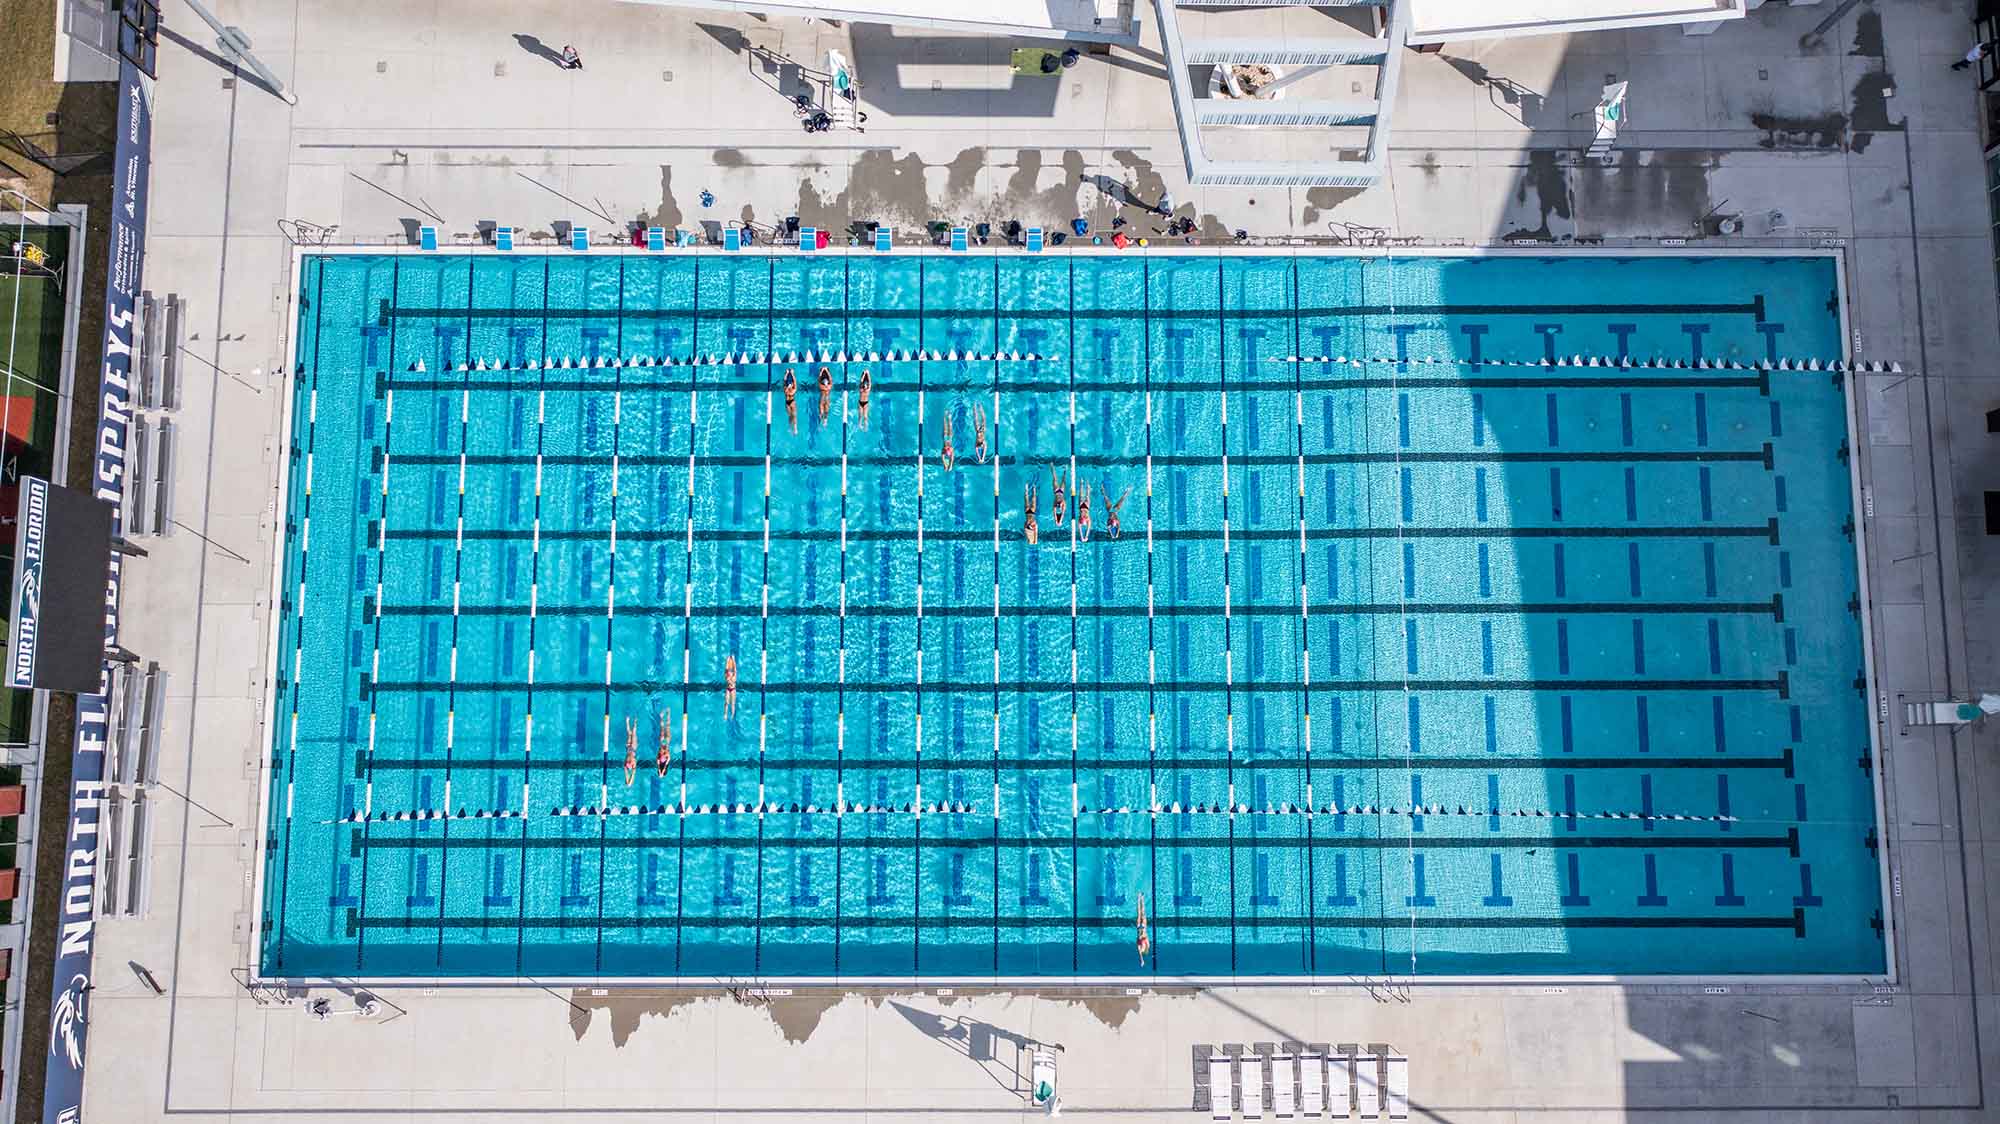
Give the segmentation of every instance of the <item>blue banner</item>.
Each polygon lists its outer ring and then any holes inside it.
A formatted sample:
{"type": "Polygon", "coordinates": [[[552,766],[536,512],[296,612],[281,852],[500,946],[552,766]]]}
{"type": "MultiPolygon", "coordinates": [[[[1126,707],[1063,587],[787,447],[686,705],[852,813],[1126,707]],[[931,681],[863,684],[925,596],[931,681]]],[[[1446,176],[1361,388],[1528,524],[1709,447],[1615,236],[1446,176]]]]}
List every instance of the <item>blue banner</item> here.
{"type": "MultiPolygon", "coordinates": [[[[51,1022],[43,1094],[44,1124],[76,1124],[80,1121],[92,966],[99,822],[104,786],[110,661],[101,669],[99,691],[78,697],[67,830],[62,840],[49,839],[45,828],[42,846],[60,843],[65,849],[60,918],[36,920],[60,925],[51,997],[51,1022]]],[[[140,292],[147,207],[151,119],[149,82],[129,59],[121,59],[118,126],[110,223],[99,416],[91,489],[96,497],[113,504],[113,537],[118,537],[129,423],[135,305],[140,292]]],[[[121,557],[112,552],[105,595],[104,640],[108,651],[117,641],[121,557]]]]}

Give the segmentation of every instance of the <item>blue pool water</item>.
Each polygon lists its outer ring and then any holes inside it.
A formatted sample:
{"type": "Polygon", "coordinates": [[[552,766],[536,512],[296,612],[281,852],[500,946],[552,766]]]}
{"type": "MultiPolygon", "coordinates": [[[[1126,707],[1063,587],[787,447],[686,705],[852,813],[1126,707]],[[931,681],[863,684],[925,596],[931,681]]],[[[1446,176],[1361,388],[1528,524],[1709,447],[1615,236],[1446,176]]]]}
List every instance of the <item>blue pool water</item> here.
{"type": "Polygon", "coordinates": [[[628,977],[1344,976],[1349,974],[1871,972],[1884,968],[1842,379],[1755,366],[1841,355],[1835,264],[1828,258],[1173,256],[774,256],[309,256],[301,271],[260,953],[269,975],[628,977]],[[1052,473],[1090,485],[1095,532],[1086,543],[1051,511],[1052,473]],[[773,388],[789,364],[801,380],[796,434],[773,388]],[[1133,920],[1143,894],[1156,955],[1140,965],[1133,920]],[[1040,543],[1021,534],[1027,488],[1037,489],[1040,543]],[[739,665],[739,708],[725,718],[724,661],[739,665]],[[1104,494],[1122,496],[1122,538],[1107,537],[1104,494]],[[627,719],[636,726],[638,776],[624,780],[627,719]],[[673,737],[667,776],[653,767],[660,723],[673,737]],[[813,381],[823,364],[834,384],[823,424],[813,381]],[[993,458],[977,462],[972,431],[983,413],[993,458]],[[865,368],[874,381],[865,427],[855,390],[865,368]],[[948,418],[959,461],[939,463],[948,418]],[[1613,363],[1542,365],[1575,353],[1613,363]]]}

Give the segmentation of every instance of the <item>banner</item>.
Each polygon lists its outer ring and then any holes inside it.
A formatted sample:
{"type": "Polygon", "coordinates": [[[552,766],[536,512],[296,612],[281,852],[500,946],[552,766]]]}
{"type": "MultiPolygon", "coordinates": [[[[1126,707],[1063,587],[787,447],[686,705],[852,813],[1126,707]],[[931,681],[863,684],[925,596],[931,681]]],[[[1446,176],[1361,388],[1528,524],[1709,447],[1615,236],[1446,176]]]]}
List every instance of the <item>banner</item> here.
{"type": "MultiPolygon", "coordinates": [[[[41,846],[60,844],[66,849],[60,910],[58,946],[52,985],[48,1055],[43,1087],[44,1124],[76,1124],[80,1120],[92,968],[99,819],[104,790],[104,757],[110,663],[102,662],[97,693],[78,695],[67,831],[61,840],[51,839],[45,825],[41,846]]],[[[151,122],[150,87],[137,66],[128,57],[121,60],[114,177],[110,220],[99,416],[91,492],[113,506],[113,538],[122,501],[129,421],[135,305],[140,291],[145,231],[151,122]]],[[[117,642],[121,558],[112,552],[104,592],[103,640],[108,650],[117,642]]]]}
{"type": "Polygon", "coordinates": [[[112,545],[113,506],[89,492],[53,485],[39,476],[20,477],[13,593],[9,620],[6,686],[87,694],[99,689],[105,647],[100,632],[112,545]]]}
{"type": "Polygon", "coordinates": [[[18,494],[12,609],[9,632],[6,685],[18,689],[32,689],[35,685],[35,662],[38,649],[42,584],[47,530],[48,482],[38,477],[22,477],[18,494]]]}

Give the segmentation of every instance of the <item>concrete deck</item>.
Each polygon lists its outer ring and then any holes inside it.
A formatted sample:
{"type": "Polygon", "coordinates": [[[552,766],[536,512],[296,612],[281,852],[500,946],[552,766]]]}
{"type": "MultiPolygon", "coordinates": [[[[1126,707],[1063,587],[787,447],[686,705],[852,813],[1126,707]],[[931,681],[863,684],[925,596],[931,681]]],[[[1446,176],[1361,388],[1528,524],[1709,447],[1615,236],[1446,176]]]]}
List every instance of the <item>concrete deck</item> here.
{"type": "MultiPolygon", "coordinates": [[[[1418,1118],[1473,1122],[1618,1119],[1956,1121],[1994,1116],[1982,1043],[2000,1042],[1991,979],[2000,836],[2000,775],[1992,730],[1906,735],[1884,726],[1899,983],[1404,986],[1373,980],[1322,989],[1216,989],[1182,994],[750,996],[445,987],[387,992],[381,1014],[311,1021],[298,1006],[267,1005],[236,982],[250,962],[270,576],[290,254],[280,219],[339,227],[339,241],[402,241],[417,223],[470,232],[481,219],[527,227],[801,217],[811,226],[1012,218],[1054,226],[1171,192],[1206,236],[1363,237],[1356,225],[1426,240],[1694,238],[1710,212],[1742,214],[1748,238],[1845,247],[1856,356],[1900,360],[1913,375],[1867,377],[1861,426],[1876,656],[1885,701],[1994,687],[2000,648],[1977,627],[2000,592],[2000,553],[1984,533],[1980,493],[2000,472],[1979,420],[2000,395],[1992,244],[1970,78],[1947,69],[1970,33],[1964,2],[1859,9],[1815,51],[1797,45],[1824,10],[1768,7],[1703,38],[1668,29],[1520,40],[1405,60],[1391,178],[1371,190],[1187,189],[1156,53],[1118,51],[1052,78],[1009,82],[1005,43],[608,4],[406,4],[361,0],[339,4],[219,6],[300,97],[294,110],[190,47],[162,41],[147,287],[188,301],[190,352],[176,511],[189,528],[127,569],[124,643],[172,672],[161,777],[208,808],[168,807],[155,828],[156,888],[150,917],[100,925],[86,1113],[93,1120],[998,1118],[1025,1113],[1026,1044],[1060,1043],[1067,1115],[1191,1121],[1194,1045],[1262,1041],[1390,1042],[1410,1054],[1418,1118]],[[777,82],[785,56],[812,69],[833,45],[858,67],[869,131],[803,135],[777,82]],[[1613,167],[1579,166],[1589,109],[1609,74],[1632,81],[1631,123],[1613,167]],[[587,69],[562,71],[549,58],[564,41],[578,45],[587,69]],[[169,990],[156,998],[123,963],[146,966],[169,990]]],[[[167,25],[208,44],[186,7],[167,3],[167,25]]]]}

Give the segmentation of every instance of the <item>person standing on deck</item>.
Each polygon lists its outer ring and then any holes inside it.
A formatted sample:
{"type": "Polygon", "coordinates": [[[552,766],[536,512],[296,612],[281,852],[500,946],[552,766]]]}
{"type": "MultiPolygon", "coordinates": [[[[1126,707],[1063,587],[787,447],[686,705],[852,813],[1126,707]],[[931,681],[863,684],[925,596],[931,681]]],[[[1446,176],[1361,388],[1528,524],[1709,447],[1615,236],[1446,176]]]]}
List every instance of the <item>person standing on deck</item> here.
{"type": "Polygon", "coordinates": [[[1975,43],[1960,60],[1952,63],[1950,68],[1956,71],[1970,68],[1987,55],[1993,52],[1996,45],[2000,45],[2000,41],[1986,41],[1975,43]]]}

